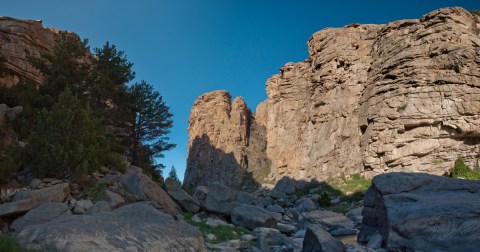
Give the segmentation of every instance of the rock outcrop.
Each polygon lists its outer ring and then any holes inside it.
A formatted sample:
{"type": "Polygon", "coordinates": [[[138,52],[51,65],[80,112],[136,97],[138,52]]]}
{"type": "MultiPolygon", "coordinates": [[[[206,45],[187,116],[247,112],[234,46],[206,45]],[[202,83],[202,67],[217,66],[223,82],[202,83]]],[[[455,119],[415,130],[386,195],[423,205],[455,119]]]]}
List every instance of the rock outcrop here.
{"type": "Polygon", "coordinates": [[[303,62],[285,64],[280,73],[271,77],[266,84],[268,99],[258,106],[255,113],[251,113],[240,96],[233,100],[226,91],[217,91],[200,96],[193,106],[189,122],[189,149],[185,184],[190,188],[217,181],[238,189],[249,183],[264,184],[273,183],[286,176],[296,180],[320,179],[339,174],[363,173],[369,177],[388,171],[405,171],[444,174],[459,155],[472,164],[480,144],[480,25],[478,17],[461,8],[447,8],[434,11],[417,20],[401,20],[382,25],[364,25],[354,24],[341,28],[328,28],[313,34],[308,43],[309,57],[303,62]]]}
{"type": "Polygon", "coordinates": [[[16,84],[22,79],[30,79],[40,84],[42,78],[40,73],[27,62],[27,53],[37,56],[43,53],[51,53],[55,44],[55,36],[61,31],[54,29],[46,28],[42,26],[42,20],[21,20],[8,17],[0,17],[0,53],[5,59],[5,70],[2,76],[0,76],[0,85],[4,85],[11,86],[16,84]]]}
{"type": "Polygon", "coordinates": [[[358,237],[359,242],[367,243],[374,248],[382,247],[389,251],[476,251],[480,245],[480,214],[479,210],[480,202],[480,182],[442,177],[427,174],[397,173],[387,173],[375,177],[364,198],[363,221],[363,226],[358,237]]]}
{"type": "Polygon", "coordinates": [[[157,210],[146,202],[140,202],[121,207],[111,212],[103,212],[92,215],[65,215],[48,222],[42,224],[26,226],[19,232],[15,236],[19,243],[26,248],[54,251],[177,251],[207,251],[201,233],[195,228],[183,222],[175,221],[172,217],[157,210]]]}

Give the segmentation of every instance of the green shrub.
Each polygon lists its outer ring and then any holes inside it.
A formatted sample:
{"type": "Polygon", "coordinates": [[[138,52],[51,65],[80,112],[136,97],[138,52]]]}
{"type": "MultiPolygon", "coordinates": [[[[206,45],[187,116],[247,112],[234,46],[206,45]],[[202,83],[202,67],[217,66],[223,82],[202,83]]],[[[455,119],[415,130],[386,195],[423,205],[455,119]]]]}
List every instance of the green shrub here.
{"type": "Polygon", "coordinates": [[[40,252],[40,250],[34,250],[22,248],[12,237],[10,234],[0,233],[0,251],[11,252],[40,252]]]}
{"type": "Polygon", "coordinates": [[[471,13],[475,15],[480,16],[480,10],[478,9],[472,9],[474,10],[470,10],[470,14],[471,13]]]}
{"type": "Polygon", "coordinates": [[[331,206],[331,200],[332,200],[328,193],[326,192],[322,192],[322,194],[321,194],[319,199],[318,200],[319,205],[322,207],[327,207],[331,206]]]}
{"type": "Polygon", "coordinates": [[[215,244],[235,239],[240,239],[242,235],[251,233],[247,229],[240,227],[222,226],[212,227],[208,225],[203,221],[199,223],[192,221],[192,213],[183,213],[186,222],[197,227],[201,231],[203,235],[205,240],[206,240],[208,234],[212,234],[215,235],[216,239],[212,241],[207,242],[215,244]]]}
{"type": "Polygon", "coordinates": [[[90,185],[86,185],[85,184],[84,189],[86,193],[90,198],[94,200],[98,200],[98,199],[106,196],[106,190],[107,188],[105,184],[103,183],[95,183],[97,184],[90,185]]]}
{"type": "Polygon", "coordinates": [[[455,163],[454,167],[450,170],[450,176],[454,178],[461,178],[471,180],[480,180],[480,170],[478,167],[474,169],[472,169],[465,164],[463,159],[462,158],[458,158],[455,163]]]}
{"type": "Polygon", "coordinates": [[[37,123],[28,139],[28,143],[25,150],[26,154],[26,164],[36,176],[43,177],[48,176],[60,178],[71,174],[75,175],[90,174],[101,166],[106,152],[106,140],[104,136],[104,132],[99,120],[93,115],[93,111],[86,105],[79,100],[69,89],[60,95],[59,100],[52,108],[51,110],[43,109],[40,114],[37,123]]]}
{"type": "Polygon", "coordinates": [[[123,157],[119,154],[115,152],[109,151],[111,152],[106,153],[104,162],[106,166],[113,168],[120,172],[124,173],[127,169],[126,164],[123,157]]]}

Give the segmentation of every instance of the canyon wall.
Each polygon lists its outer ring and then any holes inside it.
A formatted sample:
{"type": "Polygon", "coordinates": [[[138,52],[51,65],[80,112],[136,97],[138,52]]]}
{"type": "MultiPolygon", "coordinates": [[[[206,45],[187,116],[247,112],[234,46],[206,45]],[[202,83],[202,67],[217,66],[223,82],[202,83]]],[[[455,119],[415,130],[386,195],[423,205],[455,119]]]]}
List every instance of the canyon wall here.
{"type": "Polygon", "coordinates": [[[284,176],[297,180],[320,180],[341,174],[361,173],[369,177],[390,171],[428,172],[434,174],[445,174],[458,157],[463,157],[472,166],[478,157],[480,142],[480,25],[478,17],[461,8],[447,8],[434,11],[417,20],[402,20],[382,25],[364,25],[354,24],[341,28],[328,28],[313,34],[308,43],[309,57],[304,62],[287,64],[268,80],[266,86],[268,98],[257,107],[255,114],[250,111],[241,97],[233,101],[226,91],[217,91],[200,96],[193,106],[189,121],[189,149],[185,185],[190,189],[217,181],[238,188],[248,184],[264,185],[273,184],[284,176]]]}
{"type": "Polygon", "coordinates": [[[41,76],[37,69],[31,66],[27,60],[27,53],[37,56],[43,53],[52,53],[55,42],[55,35],[61,31],[54,29],[46,28],[42,26],[42,21],[27,20],[23,20],[6,17],[0,17],[0,53],[5,59],[4,65],[5,71],[0,77],[0,81],[1,85],[13,86],[22,79],[29,79],[39,83],[41,82],[41,76]]]}

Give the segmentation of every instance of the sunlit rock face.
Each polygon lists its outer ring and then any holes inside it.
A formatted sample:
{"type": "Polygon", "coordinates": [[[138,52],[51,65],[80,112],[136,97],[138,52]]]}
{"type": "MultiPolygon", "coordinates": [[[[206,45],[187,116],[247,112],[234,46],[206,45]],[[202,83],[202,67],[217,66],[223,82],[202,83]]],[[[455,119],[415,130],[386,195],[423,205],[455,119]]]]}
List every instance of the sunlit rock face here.
{"type": "Polygon", "coordinates": [[[27,79],[32,80],[38,83],[41,82],[41,76],[37,69],[33,67],[28,63],[27,54],[38,56],[43,53],[52,53],[55,42],[55,36],[61,31],[48,28],[42,26],[42,21],[27,20],[23,20],[6,17],[0,17],[0,54],[4,56],[5,60],[5,72],[0,78],[0,84],[10,86],[14,85],[22,79],[27,79]]]}
{"type": "Polygon", "coordinates": [[[240,97],[231,102],[231,96],[224,91],[217,91],[200,96],[192,108],[189,130],[189,151],[185,181],[189,187],[219,181],[237,188],[249,181],[254,184],[274,183],[285,176],[298,180],[320,179],[339,174],[363,173],[369,177],[388,171],[409,171],[442,174],[452,167],[456,158],[462,156],[472,165],[480,143],[480,24],[478,17],[461,8],[447,8],[434,11],[417,20],[402,20],[383,25],[351,25],[341,28],[328,28],[313,34],[308,43],[309,57],[304,62],[287,64],[268,80],[266,86],[268,98],[257,107],[255,114],[250,112],[240,97]]]}

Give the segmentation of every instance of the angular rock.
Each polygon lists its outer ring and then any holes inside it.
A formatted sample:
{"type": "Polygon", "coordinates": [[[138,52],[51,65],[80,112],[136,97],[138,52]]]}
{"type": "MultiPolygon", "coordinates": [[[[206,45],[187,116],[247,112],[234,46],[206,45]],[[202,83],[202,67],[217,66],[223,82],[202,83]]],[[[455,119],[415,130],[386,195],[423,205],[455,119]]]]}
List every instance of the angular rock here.
{"type": "Polygon", "coordinates": [[[277,223],[277,228],[281,233],[290,234],[294,233],[299,229],[296,226],[288,224],[282,223],[277,223]]]}
{"type": "Polygon", "coordinates": [[[321,227],[323,226],[316,224],[318,225],[313,225],[309,226],[306,232],[305,237],[303,243],[303,247],[302,252],[345,252],[346,248],[344,244],[340,241],[334,238],[326,231],[321,227]]]}
{"type": "Polygon", "coordinates": [[[134,194],[139,200],[152,201],[156,203],[159,208],[164,212],[172,215],[173,216],[181,212],[181,208],[176,204],[162,188],[148,177],[142,173],[140,168],[135,168],[135,169],[131,167],[123,177],[121,183],[128,189],[130,193],[134,194]]]}
{"type": "Polygon", "coordinates": [[[353,221],[341,214],[329,211],[318,210],[302,214],[304,218],[303,223],[303,227],[306,228],[312,224],[319,224],[332,235],[338,236],[343,235],[347,235],[356,234],[358,230],[355,229],[353,221]]]}
{"type": "Polygon", "coordinates": [[[18,232],[27,226],[40,224],[48,222],[58,217],[63,215],[67,215],[71,214],[67,206],[63,203],[50,202],[41,205],[29,211],[24,215],[18,218],[11,224],[10,229],[14,230],[14,231],[18,232]]]}
{"type": "Polygon", "coordinates": [[[107,212],[111,211],[111,209],[109,205],[106,201],[97,201],[93,206],[86,211],[85,214],[90,215],[98,214],[99,213],[103,212],[107,212]]]}
{"type": "Polygon", "coordinates": [[[16,236],[17,241],[25,248],[36,249],[71,252],[82,251],[172,251],[207,251],[201,233],[195,228],[183,222],[175,221],[172,217],[157,210],[147,202],[140,202],[118,208],[110,212],[105,212],[92,215],[79,215],[63,216],[42,224],[23,228],[16,236]]]}
{"type": "Polygon", "coordinates": [[[275,218],[271,214],[271,213],[261,208],[255,206],[247,205],[239,205],[232,209],[231,214],[231,220],[233,224],[247,228],[254,229],[258,227],[262,227],[275,228],[277,224],[275,218]]]}
{"type": "Polygon", "coordinates": [[[197,213],[199,210],[199,202],[195,199],[190,196],[187,192],[185,192],[177,182],[169,178],[165,181],[165,187],[168,193],[180,206],[186,210],[191,213],[197,213]]]}
{"type": "Polygon", "coordinates": [[[281,206],[274,204],[275,205],[270,205],[267,207],[266,208],[267,211],[278,213],[285,213],[284,207],[283,209],[281,206]]]}
{"type": "Polygon", "coordinates": [[[387,173],[374,177],[371,187],[367,191],[364,198],[363,225],[358,238],[359,242],[375,244],[382,244],[387,251],[475,251],[480,245],[480,214],[479,210],[480,190],[480,182],[449,178],[425,174],[411,173],[387,173]],[[378,241],[378,233],[382,239],[378,241]]]}
{"type": "Polygon", "coordinates": [[[249,243],[244,241],[238,240],[230,240],[225,242],[216,244],[208,244],[207,242],[207,247],[213,251],[243,251],[241,250],[246,249],[249,247],[249,243]]]}
{"type": "Polygon", "coordinates": [[[121,196],[109,190],[106,190],[106,195],[102,197],[99,198],[99,200],[107,202],[111,209],[115,209],[124,205],[125,205],[125,199],[121,196]]]}
{"type": "Polygon", "coordinates": [[[213,212],[222,214],[229,215],[233,206],[232,202],[233,203],[236,197],[237,191],[234,190],[220,183],[215,182],[210,185],[210,187],[200,186],[195,190],[193,197],[199,202],[201,207],[206,210],[213,212]]]}
{"type": "Polygon", "coordinates": [[[0,216],[4,216],[17,215],[24,213],[45,203],[52,202],[63,202],[69,193],[70,189],[68,183],[56,185],[47,188],[29,191],[21,191],[16,193],[14,197],[12,202],[0,204],[0,216]]]}
{"type": "Polygon", "coordinates": [[[93,202],[89,199],[85,200],[80,200],[76,202],[76,205],[86,210],[90,209],[93,205],[93,202]]]}
{"type": "Polygon", "coordinates": [[[259,227],[252,230],[252,235],[257,238],[256,247],[261,251],[276,251],[272,248],[284,247],[287,251],[291,251],[295,249],[297,250],[299,249],[292,240],[275,229],[263,227],[259,227]]]}
{"type": "Polygon", "coordinates": [[[348,211],[345,215],[347,217],[353,221],[355,225],[355,228],[360,228],[362,223],[363,216],[362,215],[363,207],[357,207],[359,208],[355,208],[348,211]]]}
{"type": "Polygon", "coordinates": [[[304,212],[308,212],[316,210],[317,206],[316,205],[311,198],[304,198],[297,200],[295,203],[295,209],[300,213],[304,212]]]}

